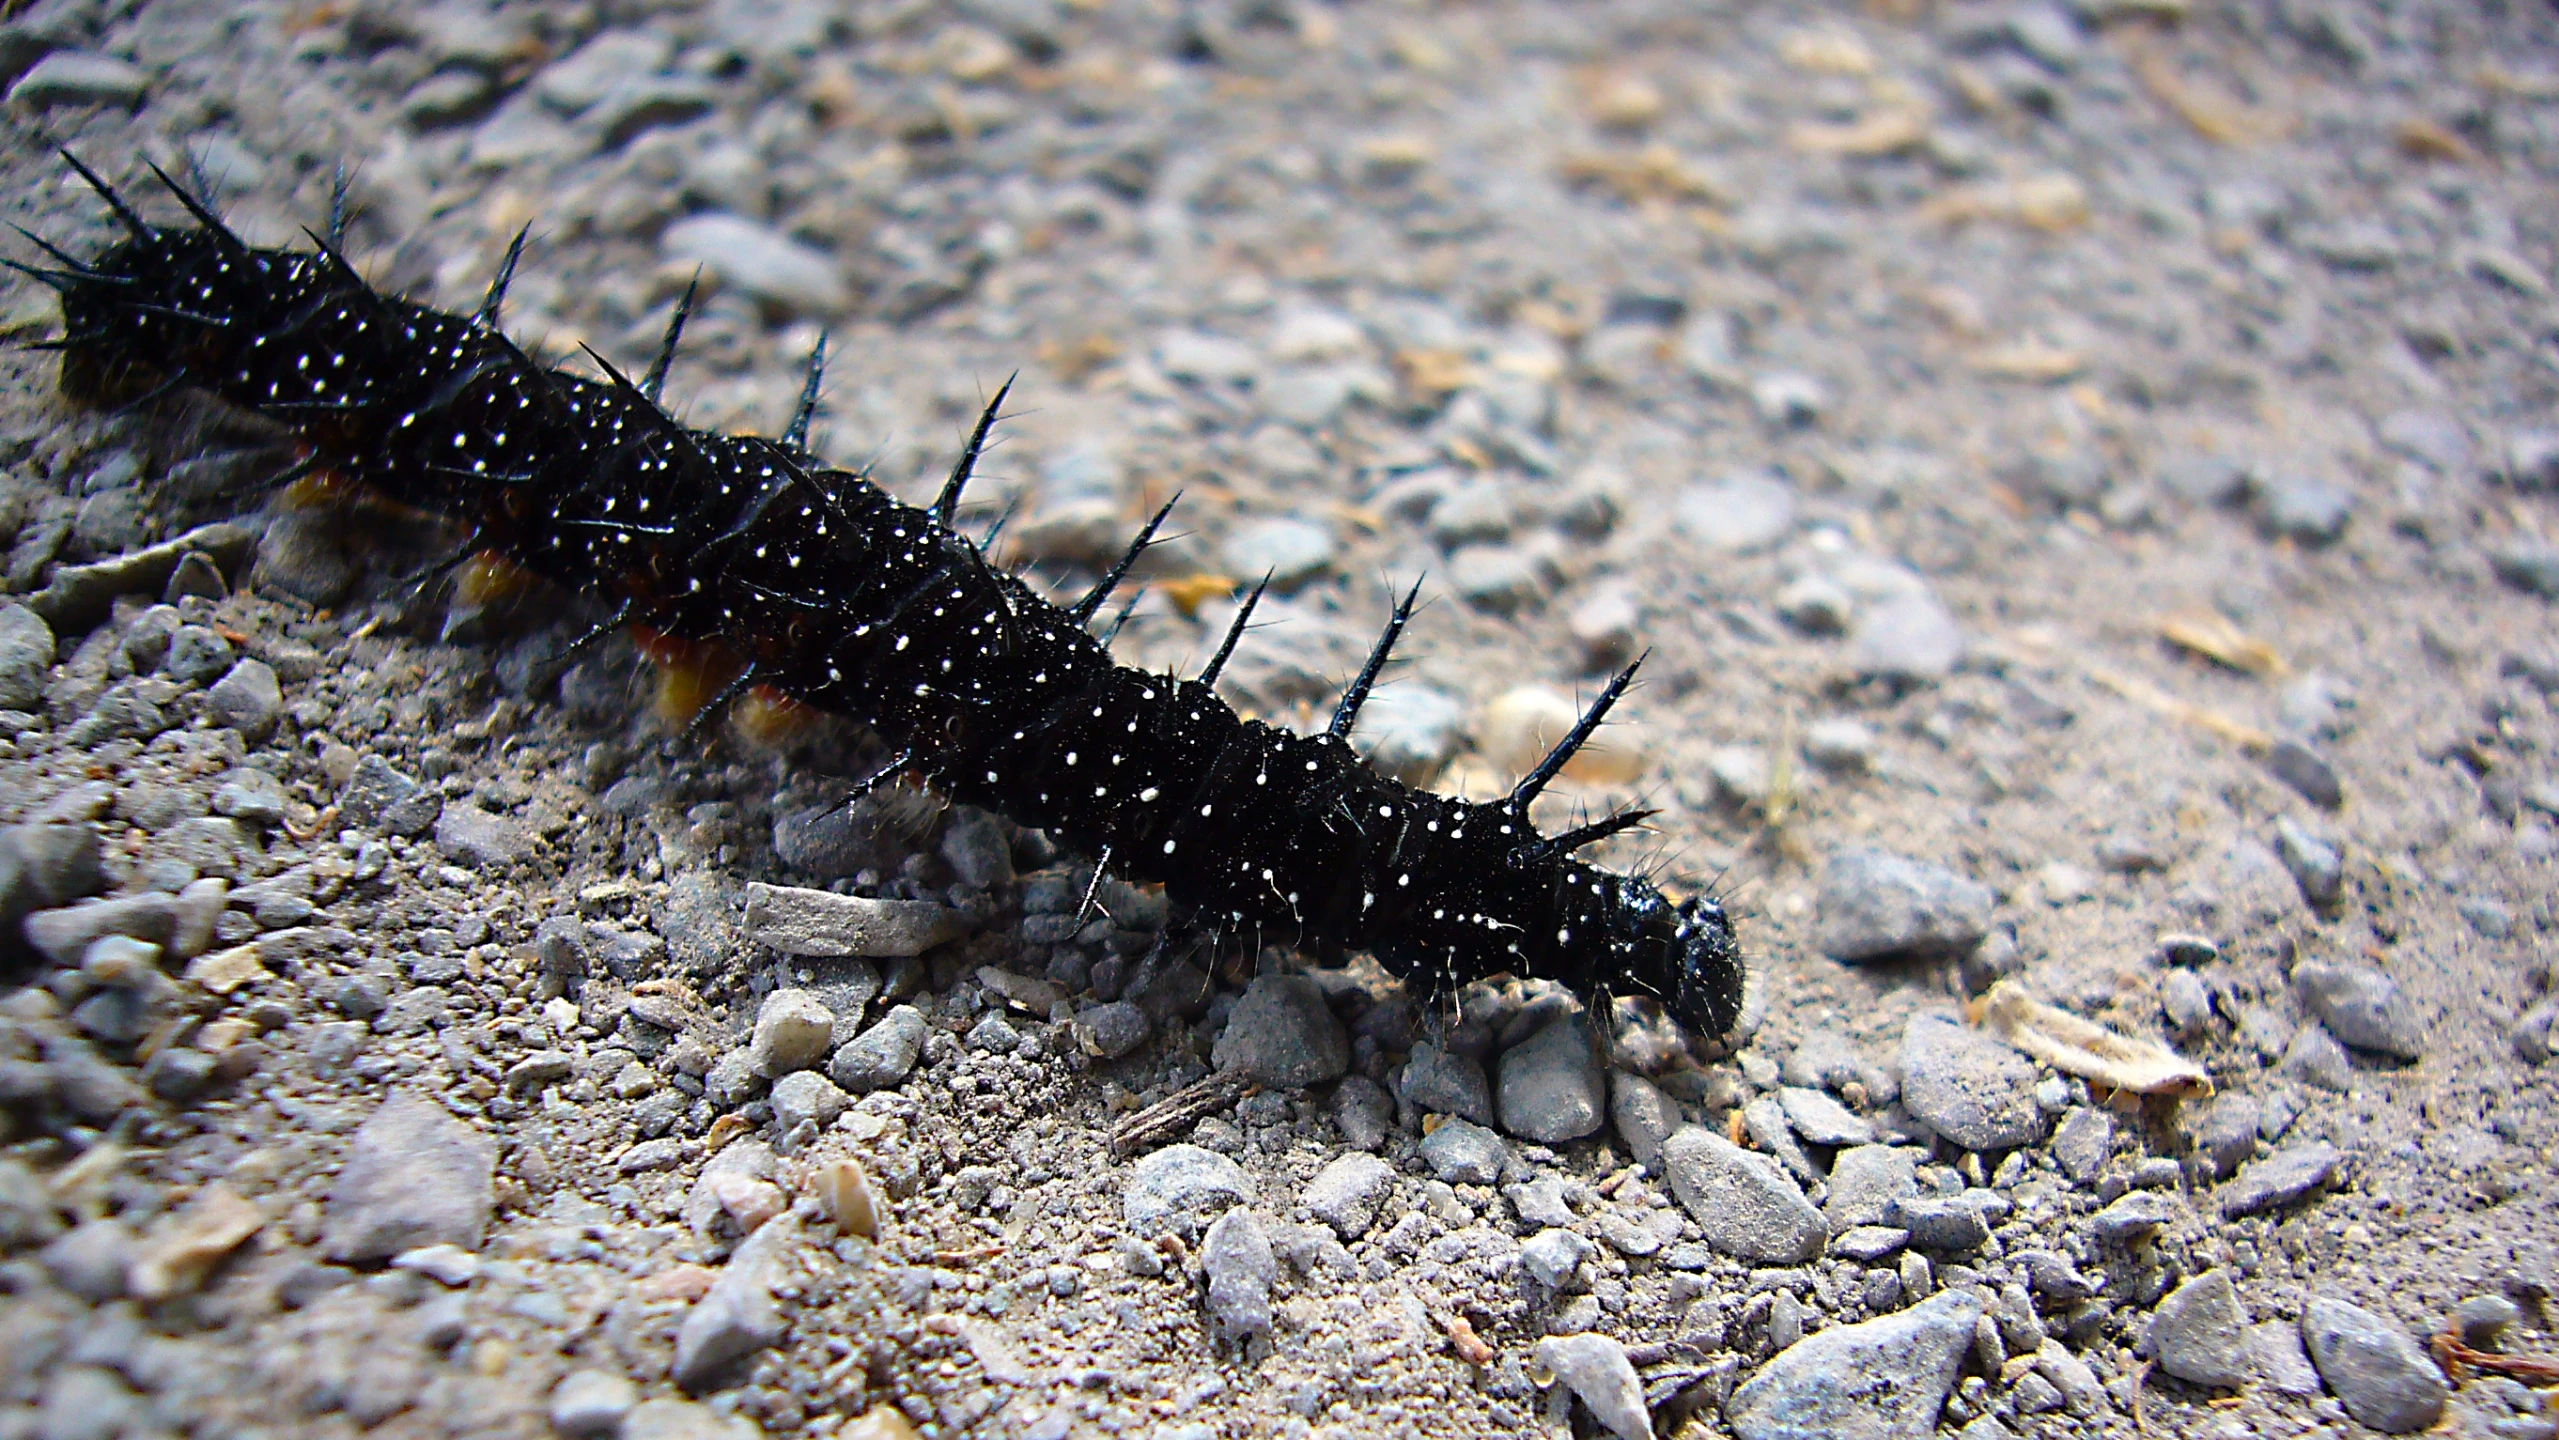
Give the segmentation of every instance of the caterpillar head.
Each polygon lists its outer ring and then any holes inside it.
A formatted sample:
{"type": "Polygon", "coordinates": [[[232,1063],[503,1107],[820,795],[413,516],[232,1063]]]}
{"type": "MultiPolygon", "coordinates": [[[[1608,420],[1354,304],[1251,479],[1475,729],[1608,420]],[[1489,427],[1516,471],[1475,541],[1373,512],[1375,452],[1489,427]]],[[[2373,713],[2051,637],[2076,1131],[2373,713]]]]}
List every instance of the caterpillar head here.
{"type": "Polygon", "coordinates": [[[1663,997],[1671,1015],[1700,1036],[1715,1037],[1728,1033],[1739,1019],[1745,987],[1745,973],[1736,937],[1724,908],[1713,899],[1699,895],[1677,907],[1678,924],[1671,941],[1670,982],[1663,997]]]}

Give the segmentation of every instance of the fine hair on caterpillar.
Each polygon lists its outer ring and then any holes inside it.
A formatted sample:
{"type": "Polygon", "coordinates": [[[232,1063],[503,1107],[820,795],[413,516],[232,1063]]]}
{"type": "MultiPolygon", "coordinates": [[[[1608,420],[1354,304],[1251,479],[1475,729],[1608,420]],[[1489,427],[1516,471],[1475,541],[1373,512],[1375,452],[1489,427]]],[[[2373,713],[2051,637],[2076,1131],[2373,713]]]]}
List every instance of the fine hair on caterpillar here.
{"type": "Polygon", "coordinates": [[[1207,667],[1188,679],[1118,666],[1091,624],[1167,518],[1160,510],[1080,600],[1051,605],[954,527],[960,501],[1005,393],[996,394],[934,501],[911,507],[805,449],[825,351],[821,342],[793,421],[779,440],[689,430],[658,403],[690,304],[680,302],[654,365],[635,381],[589,350],[601,379],[540,363],[508,340],[497,319],[523,240],[518,236],[477,314],[451,315],[374,291],[324,234],[307,250],[251,247],[184,186],[160,176],[190,221],[157,226],[75,159],[123,227],[123,239],[87,260],[47,246],[51,265],[17,265],[61,293],[65,387],[94,398],[193,390],[287,428],[312,466],[395,506],[444,518],[464,534],[453,564],[480,554],[601,603],[651,651],[719,657],[705,718],[750,695],[771,696],[868,725],[895,755],[881,776],[911,772],[948,797],[1041,829],[1116,874],[1155,883],[1210,928],[1258,929],[1331,961],[1361,950],[1417,983],[1459,985],[1502,972],[1555,979],[1584,993],[1650,994],[1692,1032],[1723,1036],[1740,1016],[1744,974],[1729,917],[1712,897],[1673,902],[1647,879],[1586,864],[1574,852],[1647,818],[1634,810],[1545,836],[1529,807],[1625,692],[1636,667],[1614,676],[1568,734],[1503,799],[1474,803],[1408,787],[1369,767],[1348,737],[1417,600],[1405,594],[1321,733],[1300,735],[1237,714],[1213,689],[1262,592],[1251,591],[1207,667]]]}

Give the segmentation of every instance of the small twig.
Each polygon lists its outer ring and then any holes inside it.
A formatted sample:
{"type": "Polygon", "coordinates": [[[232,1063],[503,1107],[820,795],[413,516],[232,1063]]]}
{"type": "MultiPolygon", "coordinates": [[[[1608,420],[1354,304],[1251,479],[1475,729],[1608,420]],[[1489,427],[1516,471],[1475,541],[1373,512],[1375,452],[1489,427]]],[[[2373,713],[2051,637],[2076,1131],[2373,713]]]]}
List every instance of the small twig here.
{"type": "Polygon", "coordinates": [[[2559,1384],[2559,1362],[2501,1355],[2476,1349],[2465,1344],[2453,1333],[2445,1332],[2432,1336],[2432,1349],[2439,1365],[2454,1384],[2463,1383],[2469,1370],[2481,1370],[2530,1384],[2544,1385],[2559,1384]]]}
{"type": "Polygon", "coordinates": [[[1114,1151],[1124,1155],[1165,1141],[1205,1117],[1221,1112],[1255,1087],[1253,1080],[1238,1071],[1219,1071],[1122,1121],[1112,1132],[1111,1143],[1114,1151]]]}

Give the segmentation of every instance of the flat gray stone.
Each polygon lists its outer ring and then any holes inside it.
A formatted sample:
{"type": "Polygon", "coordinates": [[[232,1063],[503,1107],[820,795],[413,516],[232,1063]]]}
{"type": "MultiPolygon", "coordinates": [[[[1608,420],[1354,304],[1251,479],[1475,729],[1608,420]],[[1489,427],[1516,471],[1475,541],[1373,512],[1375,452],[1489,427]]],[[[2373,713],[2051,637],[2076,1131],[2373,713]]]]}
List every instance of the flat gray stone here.
{"type": "Polygon", "coordinates": [[[1903,1083],[1902,1102],[1908,1111],[1938,1135],[1961,1148],[1978,1152],[2010,1149],[2041,1141],[2050,1119],[2032,1097],[2038,1069],[2017,1052],[1955,1021],[1936,1015],[1914,1016],[1905,1028],[1900,1054],[1903,1083]]]}
{"type": "Polygon", "coordinates": [[[497,1145],[491,1139],[424,1098],[402,1091],[385,1100],[357,1130],[326,1205],[322,1249],[329,1259],[341,1262],[381,1261],[422,1246],[443,1243],[476,1252],[486,1230],[494,1202],[493,1179],[497,1145]]]}
{"type": "Polygon", "coordinates": [[[2148,1334],[2148,1351],[2163,1371],[2189,1383],[2223,1389],[2239,1389],[2255,1376],[2246,1349],[2248,1319],[2228,1269],[2215,1269],[2185,1282],[2158,1303],[2148,1334]]]}
{"type": "Polygon", "coordinates": [[[701,266],[706,274],[753,297],[767,309],[786,316],[836,317],[850,310],[854,296],[836,259],[768,226],[734,214],[710,213],[688,216],[668,226],[659,238],[660,255],[671,264],[701,266]]]}
{"type": "Polygon", "coordinates": [[[1228,572],[1257,578],[1268,573],[1273,590],[1283,594],[1293,591],[1330,569],[1338,552],[1338,542],[1329,526],[1293,517],[1265,516],[1246,520],[1234,525],[1221,549],[1221,557],[1228,572]]]}
{"type": "Polygon", "coordinates": [[[1395,1176],[1393,1168],[1375,1156],[1361,1151],[1348,1152],[1332,1160],[1306,1185],[1300,1201],[1316,1219],[1330,1227],[1346,1243],[1367,1234],[1392,1188],[1395,1176]]]}
{"type": "Polygon", "coordinates": [[[1907,1231],[1913,1247],[1936,1252],[1961,1252],[1976,1248],[1989,1238],[1989,1226],[1981,1208],[1960,1196],[1911,1196],[1894,1199],[1886,1205],[1885,1225],[1907,1231]]]}
{"type": "Polygon", "coordinates": [[[1587,1017],[1578,1011],[1558,1016],[1527,1039],[1504,1052],[1498,1063],[1498,1109],[1503,1130],[1537,1143],[1556,1144],[1598,1132],[1605,1120],[1605,1076],[1587,1017]]]}
{"type": "Polygon", "coordinates": [[[1741,555],[1762,549],[1784,538],[1794,527],[1799,507],[1794,487],[1770,470],[1744,470],[1689,487],[1673,503],[1673,521],[1686,536],[1713,551],[1741,555]]]}
{"type": "Polygon", "coordinates": [[[1829,1147],[1858,1146],[1872,1143],[1877,1138],[1874,1125],[1822,1091],[1788,1085],[1780,1089],[1777,1097],[1792,1128],[1807,1143],[1829,1147]]]}
{"type": "Polygon", "coordinates": [[[2307,962],[2297,965],[2291,978],[2305,1006],[2338,1041],[2355,1048],[2415,1061],[2424,1053],[2423,1028],[2397,984],[2382,972],[2368,967],[2307,962]]]}
{"type": "Polygon", "coordinates": [[[1664,1144],[1662,1158],[1675,1196],[1704,1231],[1707,1242],[1721,1252],[1758,1264],[1797,1265],[1821,1255],[1830,1231],[1821,1214],[1776,1163],[1703,1128],[1691,1126],[1674,1133],[1664,1144]]]}
{"type": "Polygon", "coordinates": [[[1586,1238],[1568,1229],[1551,1226],[1540,1231],[1521,1245],[1520,1261],[1537,1283],[1551,1294],[1569,1288],[1581,1265],[1596,1252],[1596,1247],[1586,1238]]]}
{"type": "Polygon", "coordinates": [[[2052,1138],[2052,1153],[2057,1164],[2074,1181],[2084,1184],[2095,1178],[2113,1152],[2115,1124],[2111,1114],[2095,1106],[2076,1106],[2065,1113],[2052,1138]]]}
{"type": "Polygon", "coordinates": [[[449,861],[479,870],[500,869],[517,864],[531,856],[537,840],[530,826],[512,817],[494,814],[469,804],[449,804],[443,807],[433,828],[438,851],[449,861]]]}
{"type": "Polygon", "coordinates": [[[1497,1132],[1461,1119],[1452,1119],[1434,1129],[1420,1144],[1420,1154],[1436,1178],[1448,1184],[1491,1184],[1498,1180],[1508,1155],[1508,1148],[1497,1132]]]}
{"type": "Polygon", "coordinates": [[[553,1390],[549,1404],[549,1418],[554,1428],[572,1440],[592,1440],[615,1433],[640,1400],[637,1388],[627,1377],[598,1370],[584,1369],[569,1372],[553,1390]]]}
{"type": "Polygon", "coordinates": [[[785,1133],[804,1122],[823,1128],[833,1123],[849,1104],[847,1094],[826,1076],[813,1070],[801,1069],[785,1074],[773,1084],[769,1097],[776,1121],[785,1133]]]}
{"type": "Polygon", "coordinates": [[[1989,888],[1932,864],[1873,848],[1858,847],[1835,854],[1825,865],[1818,884],[1819,943],[1823,953],[1846,962],[1962,955],[1986,934],[1996,897],[1989,888]]]}
{"type": "Polygon", "coordinates": [[[2220,1212],[2226,1218],[2235,1218],[2280,1207],[2300,1199],[2332,1177],[2346,1157],[2327,1141],[2310,1140],[2288,1146],[2242,1168],[2237,1178],[2223,1185],[2216,1196],[2220,1212]]]}
{"type": "Polygon", "coordinates": [[[968,933],[972,926],[966,914],[937,902],[838,895],[828,891],[749,882],[744,924],[749,939],[790,954],[822,957],[845,956],[892,958],[913,956],[968,933]]]}
{"type": "Polygon", "coordinates": [[[1824,1212],[1833,1232],[1882,1224],[1892,1201],[1918,1194],[1916,1167],[1922,1153],[1912,1148],[1888,1145],[1870,1145],[1843,1150],[1834,1158],[1824,1212]]]}
{"type": "Polygon", "coordinates": [[[41,110],[62,106],[91,105],[129,108],[139,103],[149,89],[150,76],[139,68],[114,56],[63,49],[44,56],[9,88],[9,103],[25,110],[41,110]]]}
{"type": "Polygon", "coordinates": [[[2385,1434],[2406,1434],[2431,1429],[2442,1416],[2449,1396],[2442,1374],[2428,1356],[2401,1328],[2371,1311],[2334,1298],[2315,1296],[2306,1305],[2300,1326],[2304,1345],[2322,1380],[2356,1421],[2385,1434]]]}
{"type": "Polygon", "coordinates": [[[1257,976],[1231,1014],[1212,1051],[1212,1062],[1220,1071],[1238,1071],[1267,1086],[1295,1088],[1332,1081],[1348,1071],[1350,1060],[1349,1038],[1338,1018],[1332,1013],[1321,985],[1306,975],[1270,972],[1257,976]]]}
{"type": "Polygon", "coordinates": [[[1934,1433],[1940,1412],[1972,1347],[1975,1327],[1985,1311],[1969,1292],[1949,1289],[1897,1314],[1819,1332],[1782,1351],[1734,1393],[1724,1412],[1737,1440],[1925,1440],[1934,1433]]]}
{"type": "Polygon", "coordinates": [[[1851,624],[1845,658],[1849,671],[1858,676],[1908,684],[1939,681],[1951,673],[1964,653],[1963,631],[1951,611],[1930,591],[1920,590],[1893,594],[1859,608],[1851,624]]]}
{"type": "Polygon", "coordinates": [[[2248,1327],[2243,1343],[2247,1362],[2261,1385],[2276,1393],[2302,1398],[2317,1397],[2325,1388],[2304,1347],[2299,1322],[2270,1319],[2248,1327]]]}

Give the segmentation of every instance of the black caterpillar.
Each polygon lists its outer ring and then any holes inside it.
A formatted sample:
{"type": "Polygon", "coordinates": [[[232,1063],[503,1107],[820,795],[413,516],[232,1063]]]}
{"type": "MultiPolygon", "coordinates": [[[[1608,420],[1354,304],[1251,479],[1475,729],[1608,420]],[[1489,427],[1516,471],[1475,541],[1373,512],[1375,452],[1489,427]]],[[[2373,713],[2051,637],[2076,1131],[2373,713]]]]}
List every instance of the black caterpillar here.
{"type": "Polygon", "coordinates": [[[607,625],[726,652],[737,668],[706,714],[751,686],[866,723],[898,752],[882,774],[915,772],[949,796],[1041,828],[1124,874],[1156,882],[1211,925],[1268,927],[1331,959],[1364,948],[1401,973],[1457,985],[1498,972],[1548,976],[1584,992],[1649,992],[1690,1030],[1719,1037],[1738,1019],[1744,975],[1729,918],[1710,897],[1674,905],[1645,879],[1591,867],[1572,852],[1646,818],[1631,811],[1547,837],[1528,820],[1529,803],[1594,731],[1635,671],[1617,675],[1567,737],[1501,801],[1475,804],[1405,787],[1367,767],[1346,738],[1414,603],[1406,595],[1322,734],[1302,736],[1239,717],[1212,689],[1261,591],[1253,591],[1205,672],[1188,681],[1118,666],[1086,626],[1165,519],[1159,511],[1121,561],[1072,607],[1050,606],[953,527],[957,504],[997,411],[990,405],[938,498],[923,510],[900,504],[860,475],[825,467],[803,448],[825,346],[782,440],[689,431],[657,404],[691,297],[679,305],[653,369],[636,384],[593,353],[603,381],[538,364],[496,326],[521,234],[477,315],[460,318],[375,292],[323,235],[309,252],[251,248],[188,189],[160,175],[194,223],[155,227],[74,158],[127,237],[87,262],[50,247],[54,268],[19,266],[61,293],[64,388],[93,397],[192,388],[290,427],[315,467],[468,530],[466,546],[614,606],[607,625]]]}

